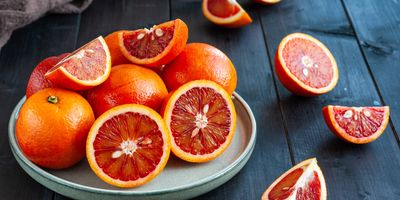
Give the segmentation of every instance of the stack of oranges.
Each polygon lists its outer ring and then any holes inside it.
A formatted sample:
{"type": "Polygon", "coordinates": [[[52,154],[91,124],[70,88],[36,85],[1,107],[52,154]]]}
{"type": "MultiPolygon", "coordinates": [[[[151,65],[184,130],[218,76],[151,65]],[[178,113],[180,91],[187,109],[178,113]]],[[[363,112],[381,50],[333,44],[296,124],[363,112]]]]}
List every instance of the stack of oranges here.
{"type": "Polygon", "coordinates": [[[188,34],[188,27],[182,20],[177,19],[145,29],[116,31],[104,38],[100,36],[89,42],[73,52],[45,59],[34,69],[28,83],[26,94],[27,99],[20,111],[16,126],[17,141],[24,154],[33,162],[42,167],[53,169],[64,169],[76,164],[86,155],[89,164],[95,174],[109,184],[121,187],[135,187],[146,183],[158,175],[166,165],[171,150],[178,157],[189,162],[204,162],[216,159],[229,145],[236,129],[236,113],[231,97],[236,87],[237,77],[234,66],[229,58],[222,52],[211,45],[200,43],[187,44],[188,34]]]}

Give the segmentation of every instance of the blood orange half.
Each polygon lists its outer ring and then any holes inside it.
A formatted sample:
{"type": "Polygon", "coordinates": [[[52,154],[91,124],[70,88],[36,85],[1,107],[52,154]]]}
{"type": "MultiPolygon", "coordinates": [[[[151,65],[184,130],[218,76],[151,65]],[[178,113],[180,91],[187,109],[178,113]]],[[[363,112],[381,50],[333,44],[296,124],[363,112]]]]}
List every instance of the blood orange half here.
{"type": "Polygon", "coordinates": [[[153,67],[157,67],[168,63],[174,59],[185,47],[188,37],[188,27],[182,20],[178,19],[170,21],[161,24],[153,26],[150,30],[146,28],[132,31],[122,31],[118,33],[119,41],[119,46],[122,53],[127,59],[136,64],[153,67]]]}
{"type": "Polygon", "coordinates": [[[252,19],[244,9],[234,0],[203,0],[202,6],[202,10],[205,17],[212,22],[218,25],[230,28],[235,28],[242,27],[251,23],[252,23],[252,19]]]}
{"type": "Polygon", "coordinates": [[[263,194],[261,198],[263,200],[326,200],[327,196],[327,193],[325,181],[323,174],[321,170],[317,164],[317,160],[314,158],[303,161],[286,172],[273,182],[263,194]]]}
{"type": "Polygon", "coordinates": [[[186,83],[173,92],[165,107],[164,117],[171,139],[171,149],[175,155],[184,160],[191,162],[205,162],[216,158],[226,150],[233,138],[236,127],[236,114],[234,106],[230,96],[221,86],[214,82],[206,80],[199,80],[186,83]]]}
{"type": "Polygon", "coordinates": [[[165,124],[160,115],[153,110],[145,106],[136,104],[127,104],[115,107],[101,115],[94,123],[88,135],[86,147],[87,158],[90,166],[96,175],[104,181],[112,185],[120,187],[134,187],[142,185],[148,182],[158,175],[163,169],[168,161],[170,150],[170,141],[165,124]]]}
{"type": "Polygon", "coordinates": [[[376,107],[356,107],[334,106],[330,105],[323,108],[323,113],[326,123],[330,129],[335,135],[344,140],[352,143],[359,144],[363,144],[371,142],[377,139],[384,131],[388,123],[389,119],[389,115],[390,111],[388,106],[376,107]]]}
{"type": "Polygon", "coordinates": [[[326,93],[332,90],[336,86],[338,79],[338,71],[336,61],[331,53],[325,45],[315,38],[309,35],[301,33],[293,33],[285,37],[280,43],[276,54],[275,63],[275,70],[278,77],[284,86],[294,94],[305,96],[314,96],[326,93]]]}
{"type": "Polygon", "coordinates": [[[59,62],[45,74],[45,77],[58,86],[73,90],[85,90],[101,84],[107,79],[110,73],[111,67],[111,59],[108,47],[102,36],[100,36],[93,40],[76,50],[68,56],[63,59],[59,62]]]}

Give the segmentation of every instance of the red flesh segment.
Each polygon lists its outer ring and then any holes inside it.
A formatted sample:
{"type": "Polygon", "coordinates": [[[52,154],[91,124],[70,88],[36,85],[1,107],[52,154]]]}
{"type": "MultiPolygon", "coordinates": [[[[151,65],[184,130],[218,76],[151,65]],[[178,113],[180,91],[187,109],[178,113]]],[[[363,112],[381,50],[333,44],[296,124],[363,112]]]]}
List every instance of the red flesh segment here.
{"type": "Polygon", "coordinates": [[[301,38],[293,38],[287,42],[285,46],[282,51],[282,56],[285,62],[286,66],[295,77],[305,84],[311,87],[316,88],[322,88],[328,86],[331,82],[333,75],[332,63],[330,59],[326,54],[323,49],[314,43],[308,40],[301,38]]]}
{"type": "Polygon", "coordinates": [[[195,155],[199,155],[209,154],[213,152],[217,149],[225,142],[230,130],[231,117],[227,104],[221,95],[217,93],[211,88],[191,88],[177,100],[174,108],[172,111],[171,122],[170,126],[171,126],[172,135],[177,145],[184,151],[195,155]],[[196,134],[194,134],[196,128],[196,114],[198,119],[205,115],[207,119],[207,124],[204,128],[200,128],[196,134]],[[208,110],[204,108],[208,106],[208,110]]]}
{"type": "Polygon", "coordinates": [[[350,107],[336,106],[333,107],[334,115],[336,121],[341,128],[348,134],[356,138],[361,138],[370,136],[376,132],[382,124],[384,120],[385,113],[385,109],[382,107],[350,107]]]}
{"type": "Polygon", "coordinates": [[[238,13],[240,10],[239,5],[238,7],[236,3],[231,3],[234,1],[230,0],[208,0],[207,5],[209,12],[215,16],[219,17],[224,18],[230,17],[238,13]]]}
{"type": "Polygon", "coordinates": [[[54,70],[59,67],[63,67],[71,74],[75,77],[80,80],[95,80],[100,77],[105,73],[106,68],[101,66],[106,66],[107,58],[106,53],[103,48],[101,41],[96,39],[76,50],[69,56],[60,61],[56,66],[49,70],[49,72],[54,70]]]}
{"type": "Polygon", "coordinates": [[[274,187],[270,192],[268,196],[268,199],[273,200],[282,200],[287,198],[293,193],[295,188],[293,187],[296,183],[297,181],[303,173],[304,170],[302,168],[298,168],[290,173],[279,182],[274,187]]]}
{"type": "Polygon", "coordinates": [[[149,58],[153,58],[157,56],[164,51],[166,47],[170,44],[174,34],[174,30],[175,26],[168,23],[168,25],[160,26],[156,26],[149,30],[143,29],[131,32],[123,32],[123,42],[126,49],[131,55],[137,58],[142,59],[149,58]]]}
{"type": "Polygon", "coordinates": [[[128,112],[113,117],[105,122],[100,128],[93,143],[95,158],[97,163],[107,175],[115,179],[119,179],[123,181],[136,180],[146,176],[155,169],[157,165],[160,161],[163,154],[163,146],[164,144],[162,134],[157,125],[153,120],[146,116],[132,112],[128,112]],[[112,157],[113,153],[121,150],[120,145],[125,141],[133,141],[136,146],[136,150],[131,155],[123,153],[117,158],[112,157]]]}
{"type": "Polygon", "coordinates": [[[317,200],[321,199],[321,184],[319,180],[319,177],[317,172],[313,171],[313,173],[311,179],[307,179],[309,180],[306,184],[306,185],[302,187],[297,189],[296,200],[317,200]]]}

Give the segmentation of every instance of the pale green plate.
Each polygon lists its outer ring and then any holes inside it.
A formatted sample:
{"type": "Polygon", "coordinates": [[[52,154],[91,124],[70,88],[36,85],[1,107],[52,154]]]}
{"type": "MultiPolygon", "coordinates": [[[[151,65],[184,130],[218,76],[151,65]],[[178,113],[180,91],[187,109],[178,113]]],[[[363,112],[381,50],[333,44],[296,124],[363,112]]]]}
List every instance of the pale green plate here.
{"type": "Polygon", "coordinates": [[[160,175],[146,185],[137,188],[125,189],[114,187],[103,182],[92,172],[85,158],[78,164],[71,168],[63,170],[51,170],[43,169],[34,164],[26,158],[18,146],[15,135],[15,125],[19,110],[25,100],[24,97],[16,106],[11,116],[9,123],[9,140],[12,151],[16,159],[22,168],[34,179],[46,187],[60,194],[76,199],[116,199],[120,200],[125,199],[139,199],[143,200],[158,199],[186,199],[198,196],[212,190],[225,183],[241,170],[248,160],[254,148],[256,137],[256,124],[253,113],[245,101],[236,93],[234,93],[234,102],[237,113],[237,130],[230,146],[223,154],[216,159],[208,163],[196,164],[185,162],[173,156],[171,156],[166,167],[160,175]]]}

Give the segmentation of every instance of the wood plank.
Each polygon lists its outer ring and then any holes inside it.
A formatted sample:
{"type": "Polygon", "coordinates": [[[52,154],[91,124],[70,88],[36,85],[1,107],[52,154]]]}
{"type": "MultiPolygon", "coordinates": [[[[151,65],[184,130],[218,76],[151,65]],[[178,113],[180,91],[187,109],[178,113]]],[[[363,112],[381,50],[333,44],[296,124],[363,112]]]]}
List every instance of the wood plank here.
{"type": "MultiPolygon", "coordinates": [[[[148,0],[144,1],[138,0],[121,1],[105,0],[100,1],[93,1],[92,5],[84,12],[83,12],[81,16],[77,47],[82,45],[100,35],[105,36],[114,31],[123,29],[132,30],[145,27],[150,27],[153,25],[169,20],[169,1],[167,0],[159,1],[161,0],[148,0]]],[[[69,199],[69,198],[56,193],[53,199],[58,200],[69,199]]]]}
{"type": "Polygon", "coordinates": [[[0,186],[1,188],[0,193],[1,199],[51,199],[53,196],[53,192],[45,188],[31,178],[19,166],[12,154],[8,142],[8,126],[9,118],[14,107],[17,103],[25,94],[25,88],[31,72],[38,62],[47,57],[60,54],[65,52],[69,52],[73,50],[76,42],[77,34],[78,15],[50,15],[41,19],[26,27],[14,32],[10,40],[2,49],[0,56],[0,105],[2,112],[0,119],[0,186]]]}
{"type": "Polygon", "coordinates": [[[336,88],[328,94],[312,98],[305,98],[292,95],[278,82],[279,93],[290,140],[292,145],[295,161],[299,162],[310,157],[317,157],[326,179],[329,199],[399,199],[400,191],[400,175],[398,171],[400,164],[400,158],[399,149],[392,130],[389,126],[386,132],[376,141],[367,145],[353,145],[341,141],[331,134],[324,122],[321,112],[322,107],[329,104],[350,105],[374,105],[374,101],[381,105],[380,99],[360,50],[351,25],[339,0],[325,1],[299,0],[283,1],[276,5],[268,7],[259,7],[269,51],[269,57],[274,58],[277,46],[282,38],[286,35],[293,32],[304,32],[315,36],[328,46],[335,57],[339,67],[339,82],[336,88]]]}
{"type": "Polygon", "coordinates": [[[82,14],[78,41],[78,45],[82,45],[95,38],[100,35],[105,36],[112,32],[119,30],[133,30],[145,27],[150,27],[165,21],[169,19],[169,4],[168,0],[148,0],[144,1],[138,0],[121,1],[107,0],[101,1],[94,1],[90,7],[82,14]]]}
{"type": "Polygon", "coordinates": [[[365,57],[378,87],[384,102],[391,107],[391,120],[396,131],[399,137],[400,131],[400,99],[399,101],[400,81],[398,75],[400,71],[399,65],[400,61],[400,11],[400,2],[396,1],[386,1],[384,2],[375,0],[359,1],[352,1],[344,0],[343,3],[351,21],[365,57]]]}
{"type": "Polygon", "coordinates": [[[235,66],[238,76],[238,85],[236,91],[248,102],[254,113],[257,121],[257,142],[251,158],[241,172],[228,182],[217,189],[195,199],[259,199],[261,195],[268,185],[281,173],[291,165],[290,156],[286,139],[278,102],[265,46],[260,23],[253,8],[246,6],[246,10],[249,11],[254,20],[252,24],[241,29],[226,29],[215,26],[205,19],[201,11],[201,1],[176,0],[171,2],[171,12],[172,18],[180,18],[187,23],[189,30],[189,42],[202,42],[210,44],[220,49],[230,57],[235,66]]]}

